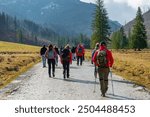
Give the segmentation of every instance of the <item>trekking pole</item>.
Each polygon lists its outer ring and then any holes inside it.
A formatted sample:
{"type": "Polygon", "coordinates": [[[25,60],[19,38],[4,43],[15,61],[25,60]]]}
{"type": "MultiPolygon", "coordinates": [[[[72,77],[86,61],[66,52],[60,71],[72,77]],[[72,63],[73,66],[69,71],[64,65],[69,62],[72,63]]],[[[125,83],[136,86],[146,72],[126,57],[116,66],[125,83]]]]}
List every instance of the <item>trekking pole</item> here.
{"type": "Polygon", "coordinates": [[[97,92],[95,91],[96,89],[96,84],[97,72],[97,68],[95,68],[94,73],[95,78],[94,89],[93,93],[97,92]]]}
{"type": "Polygon", "coordinates": [[[113,95],[114,97],[114,89],[112,76],[112,71],[110,71],[111,79],[112,89],[113,95]]]}
{"type": "Polygon", "coordinates": [[[95,77],[94,89],[93,93],[97,92],[95,91],[96,87],[96,79],[95,77]]]}

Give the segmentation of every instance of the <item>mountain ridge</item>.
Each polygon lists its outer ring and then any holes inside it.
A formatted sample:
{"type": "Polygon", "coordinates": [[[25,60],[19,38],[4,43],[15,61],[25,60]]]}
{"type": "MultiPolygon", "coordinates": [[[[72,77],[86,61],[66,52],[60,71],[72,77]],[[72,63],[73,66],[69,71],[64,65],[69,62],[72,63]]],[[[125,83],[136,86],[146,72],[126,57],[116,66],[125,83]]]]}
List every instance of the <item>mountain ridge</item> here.
{"type": "MultiPolygon", "coordinates": [[[[144,22],[145,28],[146,26],[147,36],[150,43],[150,10],[148,11],[143,14],[144,22]]],[[[135,19],[132,20],[125,25],[124,28],[126,34],[128,35],[130,33],[128,32],[132,30],[132,28],[133,24],[134,26],[135,19]]]]}
{"type": "MultiPolygon", "coordinates": [[[[54,28],[52,29],[58,32],[58,33],[65,34],[77,34],[81,33],[86,34],[90,36],[92,32],[91,30],[91,26],[92,18],[95,7],[95,5],[94,4],[81,2],[80,0],[44,0],[40,1],[34,0],[8,0],[4,2],[0,1],[0,10],[12,15],[12,14],[20,18],[27,19],[28,19],[37,23],[38,23],[54,28]]],[[[109,23],[111,26],[111,30],[114,31],[118,29],[122,25],[119,25],[119,23],[114,22],[110,20],[109,23]]]]}

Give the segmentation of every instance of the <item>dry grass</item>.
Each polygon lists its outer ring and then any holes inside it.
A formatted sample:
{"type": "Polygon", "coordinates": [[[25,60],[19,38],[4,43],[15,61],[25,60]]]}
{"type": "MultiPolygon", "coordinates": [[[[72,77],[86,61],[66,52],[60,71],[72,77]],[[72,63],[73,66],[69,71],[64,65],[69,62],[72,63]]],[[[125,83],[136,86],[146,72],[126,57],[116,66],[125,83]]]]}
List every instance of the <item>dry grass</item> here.
{"type": "Polygon", "coordinates": [[[0,87],[2,87],[9,83],[10,82],[17,77],[17,76],[25,71],[39,61],[40,61],[39,51],[40,49],[39,47],[26,45],[20,44],[11,43],[5,42],[1,42],[0,40],[0,87]]]}
{"type": "Polygon", "coordinates": [[[89,61],[91,60],[92,50],[86,49],[85,52],[85,59],[89,61]]]}
{"type": "Polygon", "coordinates": [[[113,51],[113,55],[115,59],[115,63],[113,67],[114,71],[118,74],[121,75],[127,79],[133,81],[138,84],[146,87],[150,89],[150,50],[145,50],[143,51],[138,52],[132,51],[113,51]]]}
{"type": "MultiPolygon", "coordinates": [[[[132,81],[136,83],[137,84],[144,86],[150,89],[150,50],[145,50],[138,52],[136,52],[131,50],[125,51],[127,50],[120,50],[118,51],[112,51],[113,55],[115,61],[113,67],[113,71],[117,74],[124,77],[124,78],[132,81]]],[[[89,49],[86,54],[86,57],[89,59],[91,56],[91,52],[89,49]]]]}

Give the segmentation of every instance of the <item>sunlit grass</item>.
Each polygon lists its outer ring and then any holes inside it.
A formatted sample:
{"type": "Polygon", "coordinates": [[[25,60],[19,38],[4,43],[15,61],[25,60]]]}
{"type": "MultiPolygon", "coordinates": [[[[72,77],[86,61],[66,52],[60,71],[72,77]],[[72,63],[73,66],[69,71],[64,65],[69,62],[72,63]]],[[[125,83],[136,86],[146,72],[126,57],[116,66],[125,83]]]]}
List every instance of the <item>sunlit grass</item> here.
{"type": "Polygon", "coordinates": [[[39,47],[26,45],[13,43],[4,42],[0,42],[0,87],[2,87],[9,83],[10,82],[17,77],[17,76],[25,71],[31,67],[39,61],[40,61],[39,51],[40,49],[39,47]]]}
{"type": "Polygon", "coordinates": [[[15,53],[20,52],[25,52],[23,53],[28,52],[39,52],[40,48],[37,46],[33,46],[21,44],[13,43],[6,42],[0,41],[0,50],[1,54],[3,52],[17,52],[15,53]]]}

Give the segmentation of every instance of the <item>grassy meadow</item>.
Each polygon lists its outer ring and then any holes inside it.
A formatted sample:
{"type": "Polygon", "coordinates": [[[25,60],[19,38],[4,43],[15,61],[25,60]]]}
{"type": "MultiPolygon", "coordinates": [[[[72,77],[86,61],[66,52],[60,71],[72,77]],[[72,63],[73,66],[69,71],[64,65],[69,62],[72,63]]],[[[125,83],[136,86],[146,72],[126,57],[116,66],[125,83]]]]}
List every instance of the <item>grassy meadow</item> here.
{"type": "Polygon", "coordinates": [[[5,42],[0,41],[0,88],[4,86],[10,82],[14,79],[20,74],[24,72],[35,64],[40,61],[40,56],[39,54],[40,48],[36,46],[32,46],[20,44],[5,42]]]}
{"type": "MultiPolygon", "coordinates": [[[[145,86],[146,87],[150,89],[150,50],[137,51],[129,50],[123,50],[115,51],[113,50],[112,52],[114,59],[113,71],[114,73],[124,77],[124,78],[134,82],[139,85],[145,86]]],[[[91,56],[91,50],[87,50],[85,55],[88,60],[90,60],[91,56]]]]}

